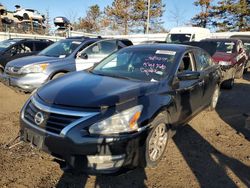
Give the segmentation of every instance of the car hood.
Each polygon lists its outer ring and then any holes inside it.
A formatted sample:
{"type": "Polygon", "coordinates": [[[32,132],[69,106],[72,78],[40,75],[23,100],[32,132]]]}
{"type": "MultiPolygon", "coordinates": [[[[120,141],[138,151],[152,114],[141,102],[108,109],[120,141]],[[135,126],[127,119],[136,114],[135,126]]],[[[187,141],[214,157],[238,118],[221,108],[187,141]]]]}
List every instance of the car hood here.
{"type": "Polygon", "coordinates": [[[231,61],[232,63],[232,61],[235,56],[235,54],[233,53],[229,54],[229,53],[220,52],[216,52],[212,57],[215,62],[224,61],[231,61]]]}
{"type": "Polygon", "coordinates": [[[35,63],[41,63],[57,61],[60,58],[56,57],[51,57],[45,56],[36,55],[32,56],[29,56],[20,58],[13,60],[8,63],[8,66],[20,67],[24,67],[23,66],[35,63]]]}
{"type": "Polygon", "coordinates": [[[96,75],[88,73],[82,72],[76,72],[74,73],[70,73],[61,78],[52,81],[42,87],[37,91],[37,95],[45,102],[51,104],[67,106],[87,108],[93,108],[108,107],[113,106],[126,101],[148,94],[157,90],[158,82],[153,82],[151,83],[120,79],[111,77],[96,75]]]}

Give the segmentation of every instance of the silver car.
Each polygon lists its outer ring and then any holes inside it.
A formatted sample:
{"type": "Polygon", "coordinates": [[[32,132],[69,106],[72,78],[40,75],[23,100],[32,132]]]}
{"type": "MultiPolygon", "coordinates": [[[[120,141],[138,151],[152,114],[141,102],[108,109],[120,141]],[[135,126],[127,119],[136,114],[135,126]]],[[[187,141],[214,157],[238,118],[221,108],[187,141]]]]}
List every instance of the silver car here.
{"type": "Polygon", "coordinates": [[[11,61],[6,65],[5,70],[3,75],[0,79],[3,83],[9,86],[22,90],[26,92],[30,92],[39,87],[45,83],[51,80],[62,76],[66,73],[74,71],[78,71],[85,70],[90,68],[107,56],[115,51],[119,49],[127,46],[132,45],[132,42],[126,39],[112,39],[90,38],[81,38],[78,37],[74,38],[67,38],[53,44],[42,51],[38,55],[26,57],[18,59],[11,61]]]}

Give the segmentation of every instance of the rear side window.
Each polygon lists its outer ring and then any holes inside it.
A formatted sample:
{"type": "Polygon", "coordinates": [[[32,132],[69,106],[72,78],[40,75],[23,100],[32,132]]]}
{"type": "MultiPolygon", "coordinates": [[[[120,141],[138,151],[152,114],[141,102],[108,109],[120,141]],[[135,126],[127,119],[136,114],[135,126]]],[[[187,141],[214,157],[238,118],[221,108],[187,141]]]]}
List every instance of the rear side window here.
{"type": "Polygon", "coordinates": [[[116,40],[112,40],[110,41],[104,41],[100,42],[101,50],[102,53],[105,54],[109,54],[116,50],[117,50],[117,45],[116,40]]]}
{"type": "Polygon", "coordinates": [[[195,54],[196,64],[197,71],[201,71],[205,69],[211,65],[212,65],[212,60],[210,56],[211,55],[209,55],[205,52],[201,50],[196,50],[195,54]]]}
{"type": "Polygon", "coordinates": [[[34,42],[35,46],[35,51],[40,51],[44,49],[50,45],[50,43],[44,42],[34,42]]]}
{"type": "Polygon", "coordinates": [[[19,43],[15,48],[15,52],[16,54],[23,53],[29,53],[33,51],[33,42],[21,42],[23,43],[19,43]]]}
{"type": "Polygon", "coordinates": [[[128,40],[124,40],[122,41],[118,41],[118,45],[119,49],[121,48],[125,48],[124,47],[133,45],[134,44],[130,41],[128,40]]]}

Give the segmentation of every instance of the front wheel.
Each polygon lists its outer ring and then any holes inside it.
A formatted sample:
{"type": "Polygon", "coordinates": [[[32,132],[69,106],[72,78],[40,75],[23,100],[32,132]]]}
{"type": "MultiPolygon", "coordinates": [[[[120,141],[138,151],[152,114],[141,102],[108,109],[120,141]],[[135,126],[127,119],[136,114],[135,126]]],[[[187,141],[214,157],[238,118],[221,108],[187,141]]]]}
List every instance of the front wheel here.
{"type": "Polygon", "coordinates": [[[165,152],[169,137],[170,137],[170,132],[166,124],[164,115],[162,114],[158,116],[153,120],[152,124],[154,128],[151,130],[147,138],[146,143],[145,154],[145,158],[146,166],[149,167],[155,167],[159,162],[163,156],[165,152]]]}

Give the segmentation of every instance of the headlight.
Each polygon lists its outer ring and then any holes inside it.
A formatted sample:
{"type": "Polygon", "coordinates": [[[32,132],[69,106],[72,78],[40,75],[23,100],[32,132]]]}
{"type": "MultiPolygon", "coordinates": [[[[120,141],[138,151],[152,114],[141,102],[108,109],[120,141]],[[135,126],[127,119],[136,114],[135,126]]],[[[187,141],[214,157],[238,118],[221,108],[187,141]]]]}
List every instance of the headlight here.
{"type": "Polygon", "coordinates": [[[119,113],[104,120],[100,122],[96,123],[91,126],[90,125],[89,132],[92,134],[104,134],[102,135],[113,134],[122,133],[136,131],[138,130],[138,127],[137,122],[141,114],[143,107],[142,105],[139,105],[119,113]]]}
{"type": "Polygon", "coordinates": [[[226,66],[228,66],[232,64],[230,61],[219,61],[219,65],[226,66]]]}
{"type": "Polygon", "coordinates": [[[19,72],[19,73],[23,74],[32,73],[41,73],[46,70],[46,69],[48,65],[49,64],[46,63],[42,64],[35,64],[34,66],[34,64],[22,67],[19,72]]]}

